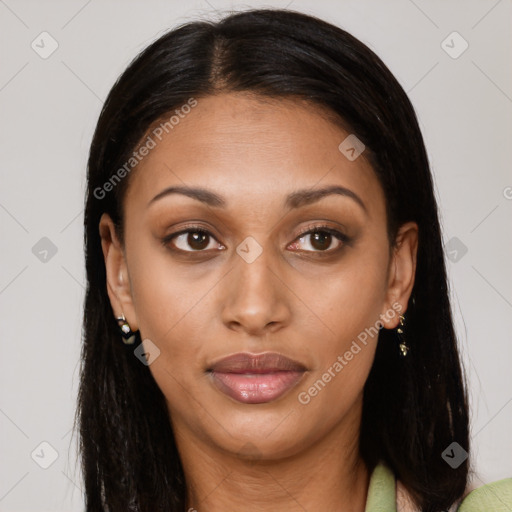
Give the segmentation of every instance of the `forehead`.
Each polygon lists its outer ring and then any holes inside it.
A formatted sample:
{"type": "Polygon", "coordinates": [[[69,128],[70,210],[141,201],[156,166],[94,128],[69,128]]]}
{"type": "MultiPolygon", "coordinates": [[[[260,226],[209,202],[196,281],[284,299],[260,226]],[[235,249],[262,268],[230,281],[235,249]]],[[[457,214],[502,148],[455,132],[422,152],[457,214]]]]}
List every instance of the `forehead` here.
{"type": "MultiPolygon", "coordinates": [[[[289,99],[269,99],[242,93],[227,93],[197,99],[197,105],[191,109],[178,110],[171,123],[155,125],[148,131],[152,148],[137,166],[130,179],[126,202],[138,208],[146,208],[149,201],[168,186],[199,185],[218,192],[227,198],[227,207],[238,207],[249,203],[255,208],[265,209],[282,203],[285,195],[298,188],[318,188],[334,184],[348,188],[364,199],[370,209],[382,209],[384,200],[382,191],[373,170],[363,155],[351,161],[338,147],[351,134],[327,118],[325,110],[315,104],[289,99]]],[[[172,113],[165,120],[171,119],[172,113]]]]}

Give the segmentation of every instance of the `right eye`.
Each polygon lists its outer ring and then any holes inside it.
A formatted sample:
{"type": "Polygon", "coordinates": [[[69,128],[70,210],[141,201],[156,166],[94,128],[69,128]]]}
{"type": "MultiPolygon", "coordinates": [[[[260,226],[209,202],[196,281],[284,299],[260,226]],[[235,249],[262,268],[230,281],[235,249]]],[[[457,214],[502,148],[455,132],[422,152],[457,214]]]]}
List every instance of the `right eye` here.
{"type": "MultiPolygon", "coordinates": [[[[162,239],[162,244],[172,250],[176,250],[186,252],[204,252],[215,239],[211,233],[203,228],[195,226],[191,226],[176,232],[168,235],[162,239]],[[174,238],[177,241],[173,242],[174,238]]],[[[223,249],[225,247],[217,242],[223,249]]],[[[215,248],[215,243],[211,248],[209,249],[215,248]]]]}

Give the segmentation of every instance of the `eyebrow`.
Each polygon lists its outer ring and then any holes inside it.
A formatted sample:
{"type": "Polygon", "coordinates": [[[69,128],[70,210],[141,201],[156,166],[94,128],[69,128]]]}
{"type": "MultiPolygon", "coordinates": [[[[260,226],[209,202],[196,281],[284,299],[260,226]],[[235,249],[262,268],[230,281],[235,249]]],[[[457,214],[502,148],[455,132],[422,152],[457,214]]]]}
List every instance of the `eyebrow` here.
{"type": "MultiPolygon", "coordinates": [[[[337,185],[331,185],[316,189],[301,189],[290,193],[285,199],[284,206],[289,209],[295,209],[312,204],[328,196],[336,194],[353,199],[367,214],[367,209],[364,203],[360,197],[350,189],[337,185]]],[[[181,194],[197,200],[212,207],[223,208],[227,208],[227,202],[224,197],[210,190],[201,187],[179,186],[172,186],[163,190],[149,201],[148,207],[156,201],[171,194],[181,194]]]]}

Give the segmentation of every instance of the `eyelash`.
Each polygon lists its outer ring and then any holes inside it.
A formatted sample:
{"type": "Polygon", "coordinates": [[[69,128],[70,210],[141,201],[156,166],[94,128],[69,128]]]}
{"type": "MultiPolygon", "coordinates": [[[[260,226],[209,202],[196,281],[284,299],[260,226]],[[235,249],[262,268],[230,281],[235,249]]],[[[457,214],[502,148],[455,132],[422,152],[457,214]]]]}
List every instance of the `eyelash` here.
{"type": "MultiPolygon", "coordinates": [[[[325,251],[304,251],[309,253],[324,254],[331,254],[340,251],[345,245],[350,243],[351,239],[343,233],[326,225],[314,225],[312,226],[308,226],[299,233],[292,243],[309,234],[313,234],[319,232],[324,232],[332,235],[339,240],[342,244],[340,247],[325,251]]],[[[210,232],[200,226],[194,225],[187,226],[178,232],[169,234],[161,240],[163,246],[173,251],[184,253],[197,253],[206,252],[205,250],[187,251],[169,246],[171,240],[183,234],[191,233],[197,233],[206,235],[216,240],[215,236],[210,232]]]]}

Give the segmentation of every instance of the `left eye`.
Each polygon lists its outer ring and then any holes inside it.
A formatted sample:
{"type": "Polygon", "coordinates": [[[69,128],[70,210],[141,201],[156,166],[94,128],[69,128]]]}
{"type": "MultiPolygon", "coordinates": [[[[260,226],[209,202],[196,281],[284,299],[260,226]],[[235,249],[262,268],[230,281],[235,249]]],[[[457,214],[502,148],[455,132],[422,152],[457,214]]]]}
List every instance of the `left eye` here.
{"type": "MultiPolygon", "coordinates": [[[[315,228],[301,234],[297,239],[298,241],[303,242],[310,237],[309,246],[313,248],[312,252],[331,252],[342,247],[347,240],[347,237],[342,233],[336,230],[325,227],[320,228],[315,228]]],[[[300,249],[299,242],[295,241],[291,246],[295,249],[300,249]]]]}

